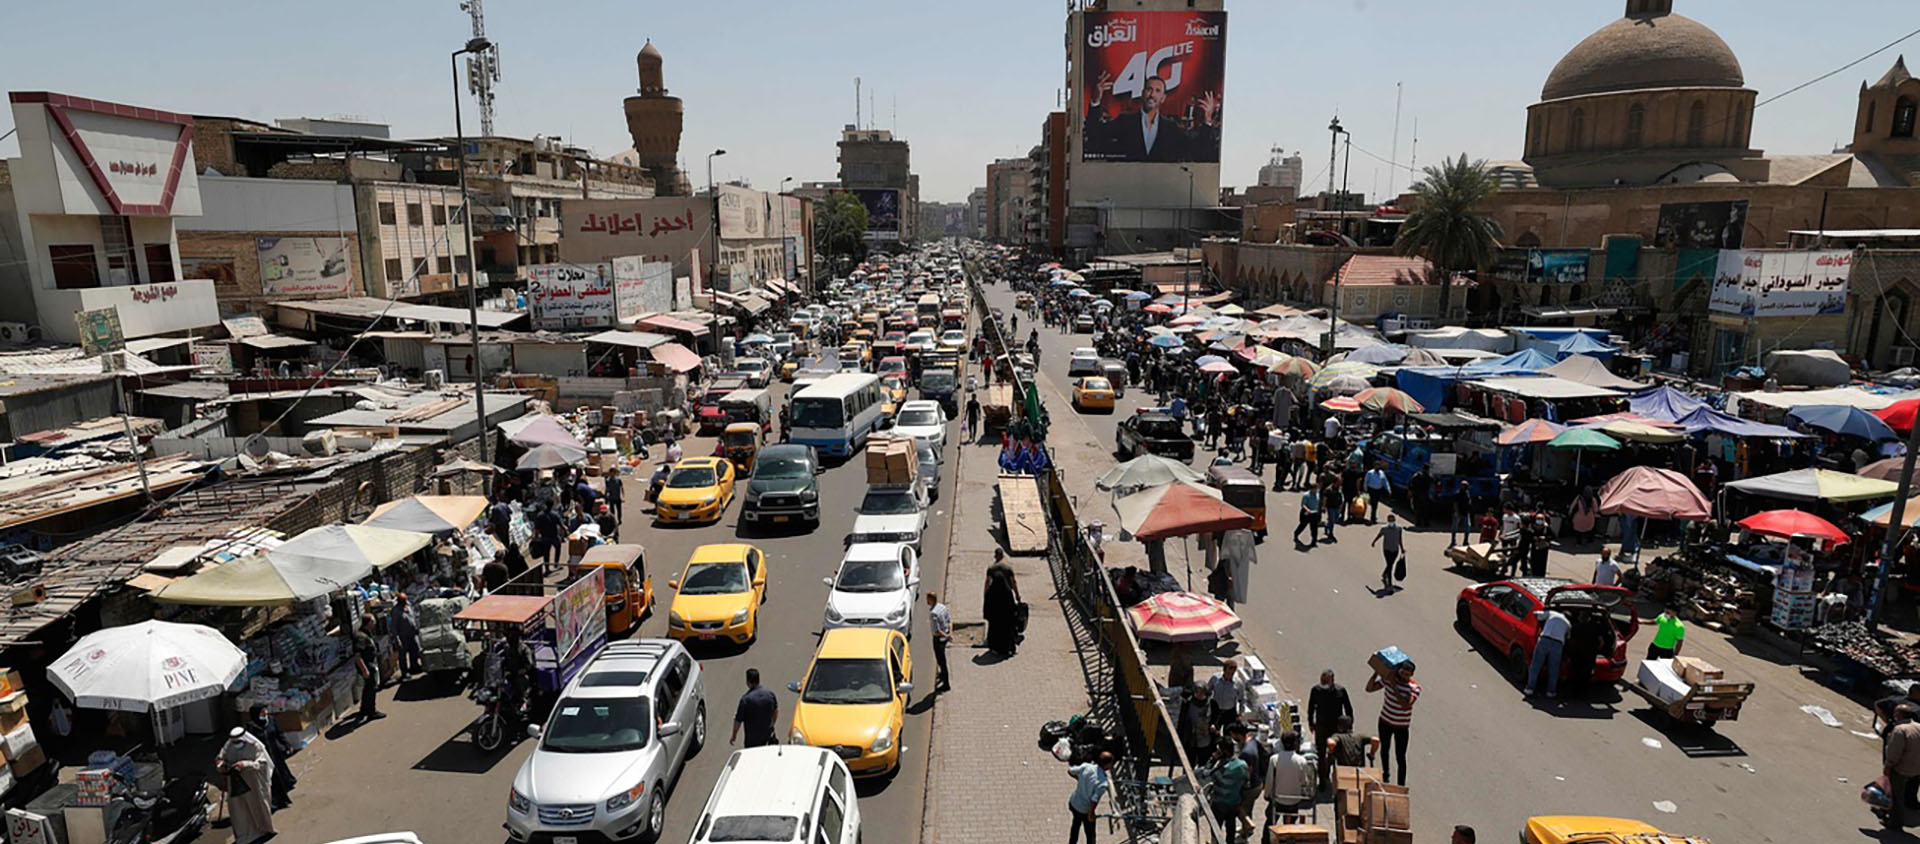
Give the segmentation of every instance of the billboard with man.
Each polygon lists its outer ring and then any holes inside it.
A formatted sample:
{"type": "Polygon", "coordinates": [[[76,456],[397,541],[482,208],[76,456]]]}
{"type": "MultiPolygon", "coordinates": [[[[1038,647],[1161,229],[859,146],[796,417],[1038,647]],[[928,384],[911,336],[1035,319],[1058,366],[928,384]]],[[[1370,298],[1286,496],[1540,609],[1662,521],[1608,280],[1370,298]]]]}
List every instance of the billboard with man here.
{"type": "Polygon", "coordinates": [[[1226,13],[1171,11],[1128,12],[1092,11],[1084,13],[1082,78],[1082,158],[1086,161],[1139,162],[1218,162],[1220,158],[1220,128],[1226,13]]]}

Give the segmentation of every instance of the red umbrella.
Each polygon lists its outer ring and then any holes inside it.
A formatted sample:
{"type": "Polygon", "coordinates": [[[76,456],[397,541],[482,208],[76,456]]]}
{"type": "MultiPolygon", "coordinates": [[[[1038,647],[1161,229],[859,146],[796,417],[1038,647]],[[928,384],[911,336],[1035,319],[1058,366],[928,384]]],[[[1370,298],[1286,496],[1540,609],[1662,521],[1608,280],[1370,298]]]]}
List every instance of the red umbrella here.
{"type": "Polygon", "coordinates": [[[1614,477],[1600,490],[1600,512],[1608,514],[1627,514],[1650,519],[1677,519],[1704,521],[1710,517],[1711,505],[1695,485],[1684,476],[1672,470],[1635,465],[1614,477]]]}
{"type": "Polygon", "coordinates": [[[1213,641],[1241,626],[1241,620],[1231,609],[1212,597],[1186,592],[1169,592],[1155,595],[1127,610],[1140,638],[1172,642],[1213,641]]]}
{"type": "Polygon", "coordinates": [[[1915,423],[1916,414],[1920,414],[1920,399],[1909,399],[1896,402],[1880,410],[1872,411],[1873,415],[1880,419],[1895,431],[1903,434],[1911,431],[1915,423]]]}
{"type": "Polygon", "coordinates": [[[1250,515],[1224,502],[1219,491],[1211,487],[1183,481],[1154,486],[1115,500],[1112,505],[1120,517],[1122,527],[1136,539],[1146,541],[1189,535],[1250,528],[1254,522],[1250,515]]]}
{"type": "Polygon", "coordinates": [[[1835,544],[1843,544],[1850,541],[1850,537],[1841,529],[1821,517],[1798,510],[1787,509],[1762,512],[1739,521],[1739,526],[1755,533],[1782,538],[1791,538],[1797,536],[1810,536],[1835,544]]]}

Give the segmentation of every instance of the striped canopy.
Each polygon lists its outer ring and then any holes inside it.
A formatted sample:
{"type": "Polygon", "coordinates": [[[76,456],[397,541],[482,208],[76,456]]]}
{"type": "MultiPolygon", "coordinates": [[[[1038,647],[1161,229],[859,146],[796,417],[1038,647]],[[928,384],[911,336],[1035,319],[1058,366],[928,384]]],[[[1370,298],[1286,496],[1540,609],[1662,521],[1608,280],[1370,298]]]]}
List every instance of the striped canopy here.
{"type": "Polygon", "coordinates": [[[1188,592],[1168,592],[1155,595],[1127,610],[1140,638],[1171,642],[1190,642],[1213,641],[1239,628],[1243,622],[1231,609],[1212,597],[1188,592]]]}
{"type": "Polygon", "coordinates": [[[1425,407],[1406,393],[1395,388],[1382,387],[1368,389],[1354,396],[1354,400],[1362,407],[1376,412],[1401,414],[1425,412],[1425,407]]]}

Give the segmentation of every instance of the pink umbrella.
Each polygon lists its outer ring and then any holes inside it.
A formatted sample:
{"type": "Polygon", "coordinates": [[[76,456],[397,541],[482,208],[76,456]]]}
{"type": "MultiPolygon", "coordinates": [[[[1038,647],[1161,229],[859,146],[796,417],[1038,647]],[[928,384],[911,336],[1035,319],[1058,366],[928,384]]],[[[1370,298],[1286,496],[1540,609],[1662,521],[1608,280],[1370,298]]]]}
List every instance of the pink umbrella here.
{"type": "Polygon", "coordinates": [[[1217,374],[1234,374],[1237,370],[1233,365],[1225,361],[1213,361],[1199,367],[1201,372],[1217,374]]]}
{"type": "Polygon", "coordinates": [[[1127,610],[1140,638],[1174,642],[1214,641],[1240,627],[1241,619],[1220,601],[1209,596],[1186,592],[1159,593],[1127,610]]]}
{"type": "Polygon", "coordinates": [[[1170,324],[1176,326],[1195,325],[1206,322],[1206,318],[1202,316],[1194,314],[1188,314],[1173,319],[1170,324]]]}
{"type": "Polygon", "coordinates": [[[1497,436],[1496,441],[1498,445],[1522,445],[1548,442],[1566,430],[1565,427],[1540,419],[1529,419],[1505,430],[1497,436]]]}
{"type": "Polygon", "coordinates": [[[1704,521],[1711,516],[1711,504],[1692,482],[1683,475],[1672,470],[1635,465],[1614,477],[1600,490],[1600,512],[1607,514],[1627,514],[1649,519],[1677,519],[1704,521]]]}

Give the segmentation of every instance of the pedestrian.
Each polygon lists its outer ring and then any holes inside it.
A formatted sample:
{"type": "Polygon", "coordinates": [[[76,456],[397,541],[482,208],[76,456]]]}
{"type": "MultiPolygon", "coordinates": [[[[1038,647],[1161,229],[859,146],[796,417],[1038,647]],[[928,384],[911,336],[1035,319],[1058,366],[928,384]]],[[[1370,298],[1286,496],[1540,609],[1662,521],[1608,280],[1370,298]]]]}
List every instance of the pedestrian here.
{"type": "Polygon", "coordinates": [[[1920,710],[1911,704],[1901,704],[1894,712],[1894,725],[1887,733],[1883,750],[1883,769],[1889,783],[1888,796],[1891,801],[1885,821],[1886,828],[1899,829],[1912,825],[1911,814],[1920,798],[1920,722],[1915,719],[1920,710]]]}
{"type": "MultiPolygon", "coordinates": [[[[1320,673],[1320,682],[1310,690],[1307,712],[1307,723],[1314,737],[1313,748],[1323,748],[1331,736],[1338,731],[1338,726],[1343,718],[1350,728],[1353,711],[1347,690],[1335,681],[1335,672],[1329,667],[1320,673]]],[[[1327,757],[1323,756],[1320,767],[1323,780],[1328,764],[1327,757]]]]}
{"type": "Polygon", "coordinates": [[[1317,489],[1309,488],[1301,499],[1298,524],[1293,534],[1293,540],[1297,548],[1301,546],[1300,535],[1303,530],[1307,533],[1308,543],[1304,546],[1309,549],[1317,546],[1318,540],[1321,499],[1317,489]]]}
{"type": "Polygon", "coordinates": [[[1017,650],[1018,632],[1014,626],[1020,600],[1015,572],[1004,561],[1004,550],[996,548],[994,562],[987,568],[983,599],[983,613],[987,623],[986,649],[1005,658],[1011,658],[1017,650]]]}
{"type": "MultiPolygon", "coordinates": [[[[1673,611],[1671,607],[1663,605],[1661,611],[1651,623],[1656,626],[1656,632],[1645,654],[1645,659],[1671,658],[1677,655],[1684,642],[1685,632],[1685,623],[1673,611]]],[[[1920,684],[1915,684],[1914,689],[1920,689],[1920,684]]]]}
{"type": "Polygon", "coordinates": [[[1289,730],[1282,733],[1280,740],[1281,750],[1270,757],[1265,777],[1265,788],[1268,801],[1265,823],[1268,827],[1297,821],[1299,816],[1309,808],[1316,798],[1322,778],[1313,757],[1301,751],[1302,738],[1298,732],[1289,730]]]}
{"type": "Polygon", "coordinates": [[[965,415],[966,419],[964,437],[968,442],[977,442],[982,433],[980,429],[981,405],[976,395],[970,393],[965,408],[965,415]]]}
{"type": "Polygon", "coordinates": [[[779,705],[775,694],[761,685],[761,676],[757,668],[749,668],[744,672],[748,689],[738,700],[729,739],[729,746],[733,745],[745,728],[745,746],[749,748],[775,744],[775,723],[778,717],[779,705]]]}
{"type": "Polygon", "coordinates": [[[1323,514],[1321,525],[1325,533],[1325,541],[1330,543],[1337,542],[1334,533],[1334,527],[1342,518],[1346,504],[1346,500],[1340,488],[1338,478],[1331,478],[1323,481],[1322,499],[1324,503],[1322,510],[1323,514]]]}
{"type": "Polygon", "coordinates": [[[249,717],[245,727],[250,734],[263,745],[272,764],[270,808],[276,811],[291,805],[290,792],[297,784],[297,779],[286,763],[293,750],[286,738],[264,704],[254,704],[249,711],[249,717]]]}
{"type": "Polygon", "coordinates": [[[1550,550],[1550,541],[1546,535],[1544,524],[1537,534],[1537,539],[1533,545],[1530,563],[1531,576],[1537,578],[1546,577],[1550,550]]]}
{"type": "Polygon", "coordinates": [[[1110,771],[1116,759],[1110,751],[1102,751],[1094,762],[1089,762],[1069,767],[1068,774],[1076,780],[1076,785],[1070,797],[1069,806],[1071,817],[1069,844],[1076,844],[1084,828],[1088,844],[1095,844],[1096,828],[1093,818],[1110,782],[1110,771]]]}
{"type": "Polygon", "coordinates": [[[536,513],[534,519],[534,540],[532,547],[535,558],[549,565],[557,562],[562,544],[560,537],[561,514],[553,507],[541,507],[536,513]]]}
{"type": "Polygon", "coordinates": [[[1449,844],[1476,844],[1477,838],[1474,828],[1467,825],[1454,825],[1450,838],[1449,844]]]}
{"type": "Polygon", "coordinates": [[[1416,667],[1411,660],[1404,662],[1387,677],[1376,675],[1370,678],[1365,688],[1368,692],[1382,692],[1383,697],[1378,726],[1380,741],[1380,757],[1383,781],[1393,776],[1393,761],[1397,760],[1399,768],[1397,784],[1406,786],[1407,766],[1406,755],[1410,737],[1411,713],[1421,691],[1420,684],[1413,679],[1416,667]]]}
{"type": "Polygon", "coordinates": [[[424,671],[423,658],[417,619],[414,609],[406,593],[398,593],[392,617],[392,633],[394,645],[399,655],[400,672],[403,679],[424,671]]]}
{"type": "Polygon", "coordinates": [[[1237,676],[1240,661],[1230,657],[1222,662],[1220,671],[1208,683],[1208,691],[1212,704],[1209,721],[1213,726],[1223,728],[1238,721],[1242,701],[1249,695],[1248,686],[1244,679],[1237,676]]]}
{"type": "Polygon", "coordinates": [[[242,727],[234,727],[216,759],[216,769],[225,776],[224,788],[227,811],[236,844],[251,844],[277,835],[272,816],[271,787],[274,766],[266,745],[242,727]]]}
{"type": "Polygon", "coordinates": [[[1249,726],[1243,722],[1237,722],[1229,728],[1229,733],[1238,749],[1240,760],[1247,766],[1248,776],[1238,810],[1238,816],[1243,838],[1258,827],[1253,820],[1253,811],[1265,782],[1269,752],[1257,737],[1252,736],[1249,726]]]}
{"type": "Polygon", "coordinates": [[[1596,563],[1591,580],[1595,584],[1605,586],[1613,586],[1618,585],[1620,572],[1618,564],[1613,560],[1612,546],[1602,546],[1599,559],[1596,563]]]}
{"type": "Polygon", "coordinates": [[[1323,422],[1323,440],[1326,444],[1337,446],[1341,443],[1343,426],[1337,415],[1329,414],[1323,422]]]}
{"type": "Polygon", "coordinates": [[[1267,449],[1274,463],[1275,476],[1272,491],[1282,491],[1289,480],[1293,465],[1292,455],[1293,449],[1284,429],[1278,426],[1271,426],[1267,436],[1267,449]]]}
{"type": "Polygon", "coordinates": [[[1204,759],[1211,746],[1213,735],[1210,721],[1212,708],[1206,684],[1195,684],[1188,688],[1188,692],[1181,701],[1177,718],[1177,727],[1183,746],[1187,749],[1190,759],[1204,759]]]}
{"type": "Polygon", "coordinates": [[[1324,771],[1332,766],[1355,767],[1372,766],[1380,748],[1380,741],[1378,737],[1355,733],[1351,716],[1343,716],[1337,719],[1335,731],[1320,745],[1320,751],[1323,755],[1322,768],[1324,781],[1324,771]]]}
{"type": "Polygon", "coordinates": [[[1210,810],[1223,829],[1225,842],[1233,842],[1239,835],[1239,809],[1249,776],[1246,764],[1231,741],[1215,744],[1211,761],[1201,774],[1207,789],[1207,797],[1210,810]]]}
{"type": "Polygon", "coordinates": [[[1390,495],[1390,486],[1384,463],[1379,463],[1366,472],[1364,478],[1364,487],[1369,499],[1369,523],[1378,522],[1378,511],[1381,501],[1390,495]]]}
{"type": "Polygon", "coordinates": [[[1450,545],[1459,545],[1464,540],[1471,538],[1471,520],[1472,508],[1469,484],[1463,479],[1458,482],[1454,495],[1451,498],[1450,545]]]}
{"type": "Polygon", "coordinates": [[[375,630],[375,619],[371,614],[362,616],[360,625],[352,638],[355,668],[362,680],[362,688],[358,718],[363,721],[377,720],[385,717],[385,713],[377,711],[377,694],[380,687],[380,669],[379,656],[373,635],[375,630]]]}
{"type": "Polygon", "coordinates": [[[617,527],[623,520],[624,483],[620,473],[616,471],[608,474],[605,479],[605,503],[611,511],[617,527]]]}
{"type": "Polygon", "coordinates": [[[1384,559],[1382,574],[1382,594],[1393,592],[1395,569],[1404,554],[1403,541],[1403,528],[1398,524],[1395,514],[1390,513],[1385,524],[1377,532],[1372,544],[1381,546],[1384,559]]]}
{"type": "Polygon", "coordinates": [[[1547,672],[1546,692],[1549,698],[1556,697],[1565,645],[1572,627],[1566,615],[1554,609],[1545,609],[1532,614],[1538,625],[1538,634],[1528,672],[1524,695],[1531,697],[1538,687],[1538,680],[1543,670],[1547,672]]]}
{"type": "Polygon", "coordinates": [[[947,606],[939,601],[937,593],[929,590],[926,594],[926,602],[929,608],[928,618],[933,640],[933,650],[937,668],[936,691],[944,692],[951,688],[947,653],[952,633],[952,623],[950,611],[947,606]]]}

